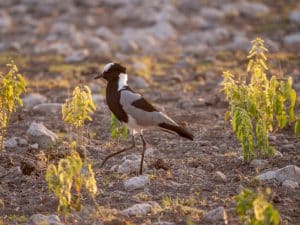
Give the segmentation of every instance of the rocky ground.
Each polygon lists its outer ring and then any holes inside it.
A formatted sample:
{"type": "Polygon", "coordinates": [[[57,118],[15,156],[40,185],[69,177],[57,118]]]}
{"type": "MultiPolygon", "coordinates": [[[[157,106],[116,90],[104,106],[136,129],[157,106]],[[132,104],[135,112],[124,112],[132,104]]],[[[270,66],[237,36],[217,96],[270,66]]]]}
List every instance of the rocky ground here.
{"type": "Polygon", "coordinates": [[[87,154],[93,165],[99,193],[96,199],[103,211],[102,217],[97,214],[91,199],[85,198],[82,212],[75,212],[67,218],[67,224],[154,224],[158,225],[187,224],[189,219],[198,224],[240,224],[234,208],[234,196],[244,187],[272,187],[273,204],[280,212],[282,224],[300,224],[300,164],[300,140],[292,135],[291,128],[272,134],[269,139],[279,152],[271,159],[253,161],[246,165],[241,158],[240,147],[228,122],[224,121],[227,104],[219,89],[222,71],[229,70],[235,73],[245,74],[250,41],[258,36],[264,38],[269,51],[270,74],[289,75],[294,78],[294,87],[300,94],[300,4],[297,0],[258,1],[210,0],[160,0],[156,1],[128,0],[63,0],[0,0],[0,57],[1,71],[5,70],[3,66],[13,58],[28,81],[28,90],[24,97],[24,107],[19,109],[11,119],[5,144],[5,151],[0,154],[0,224],[62,224],[56,214],[57,201],[48,191],[45,179],[45,171],[49,163],[56,162],[69,153],[65,148],[68,131],[60,116],[61,105],[74,87],[82,83],[88,84],[92,90],[97,109],[92,122],[87,125],[87,154]],[[128,66],[129,82],[133,88],[141,92],[162,110],[191,129],[196,136],[193,142],[157,132],[146,132],[145,138],[151,145],[147,151],[145,176],[136,176],[136,165],[139,160],[140,142],[137,149],[126,155],[121,155],[108,162],[104,169],[100,169],[101,160],[108,154],[129,144],[129,140],[117,142],[111,139],[109,129],[110,115],[104,101],[105,82],[93,80],[93,76],[102,70],[103,65],[112,61],[119,61],[128,66]]]}

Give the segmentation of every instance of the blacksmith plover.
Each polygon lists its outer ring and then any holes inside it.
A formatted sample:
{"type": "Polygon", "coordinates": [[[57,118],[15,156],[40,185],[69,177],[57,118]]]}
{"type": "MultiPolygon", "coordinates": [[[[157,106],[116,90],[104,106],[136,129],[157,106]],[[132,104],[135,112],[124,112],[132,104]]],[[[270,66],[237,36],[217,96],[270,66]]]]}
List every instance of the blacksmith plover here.
{"type": "Polygon", "coordinates": [[[104,66],[103,73],[95,77],[94,79],[103,78],[107,81],[106,96],[106,101],[109,108],[119,121],[126,124],[130,130],[132,135],[132,145],[128,148],[126,148],[107,156],[104,160],[101,166],[102,167],[108,159],[116,155],[131,149],[135,147],[135,142],[134,135],[139,134],[143,143],[143,147],[139,173],[142,175],[144,155],[146,148],[146,142],[143,136],[143,130],[156,128],[171,133],[176,133],[182,137],[193,140],[193,134],[192,134],[184,128],[180,126],[172,119],[163,113],[159,111],[140,94],[132,90],[127,83],[128,76],[126,73],[126,68],[118,63],[110,63],[104,66]]]}

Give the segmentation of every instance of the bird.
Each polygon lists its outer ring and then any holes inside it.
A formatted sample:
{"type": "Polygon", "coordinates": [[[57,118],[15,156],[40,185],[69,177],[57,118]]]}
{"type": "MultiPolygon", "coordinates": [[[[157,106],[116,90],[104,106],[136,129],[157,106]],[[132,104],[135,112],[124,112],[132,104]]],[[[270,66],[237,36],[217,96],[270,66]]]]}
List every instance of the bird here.
{"type": "Polygon", "coordinates": [[[112,157],[129,150],[135,148],[135,135],[139,135],[142,141],[143,146],[139,171],[139,175],[143,173],[143,164],[145,151],[147,147],[147,143],[144,137],[143,132],[150,129],[158,129],[169,133],[173,133],[190,140],[194,139],[193,134],[185,128],[182,127],[167,115],[156,108],[139,93],[131,89],[128,83],[128,75],[126,72],[126,67],[117,62],[111,62],[104,66],[102,73],[96,75],[95,79],[101,78],[107,81],[106,88],[106,103],[111,111],[119,121],[123,123],[129,128],[131,135],[131,146],[130,146],[107,156],[102,162],[101,167],[103,167],[107,160],[112,157]]]}

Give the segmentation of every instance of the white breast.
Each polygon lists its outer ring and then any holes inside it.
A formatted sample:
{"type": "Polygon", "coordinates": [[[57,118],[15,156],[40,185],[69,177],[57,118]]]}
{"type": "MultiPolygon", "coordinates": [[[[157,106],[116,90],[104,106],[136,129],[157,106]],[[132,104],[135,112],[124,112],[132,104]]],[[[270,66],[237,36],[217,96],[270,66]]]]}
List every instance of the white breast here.
{"type": "Polygon", "coordinates": [[[120,73],[119,76],[118,87],[118,91],[122,90],[122,88],[123,90],[125,86],[128,86],[127,82],[128,78],[128,75],[124,73],[120,73]]]}

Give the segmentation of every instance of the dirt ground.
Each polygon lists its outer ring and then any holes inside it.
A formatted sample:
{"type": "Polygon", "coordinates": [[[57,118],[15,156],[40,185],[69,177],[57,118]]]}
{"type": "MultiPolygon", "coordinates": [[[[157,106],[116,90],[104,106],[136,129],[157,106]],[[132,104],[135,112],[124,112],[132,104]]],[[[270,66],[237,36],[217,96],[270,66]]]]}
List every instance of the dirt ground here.
{"type": "MultiPolygon", "coordinates": [[[[28,83],[28,93],[39,93],[47,97],[48,102],[63,103],[75,86],[82,83],[89,85],[94,94],[105,94],[105,82],[92,79],[94,75],[102,70],[104,64],[113,61],[119,61],[128,66],[129,84],[171,117],[188,127],[195,136],[194,141],[188,141],[169,134],[151,131],[145,132],[145,139],[156,152],[145,158],[147,165],[145,172],[151,178],[149,183],[143,190],[125,191],[123,184],[124,180],[137,174],[120,174],[111,170],[114,165],[119,165],[124,154],[118,156],[108,161],[104,168],[99,168],[105,156],[130,144],[130,138],[117,142],[110,137],[110,113],[105,105],[105,100],[98,104],[92,122],[87,123],[87,156],[92,163],[99,192],[96,199],[99,205],[108,212],[106,216],[107,221],[113,216],[119,219],[104,224],[150,224],[160,221],[166,221],[184,225],[191,212],[179,208],[168,210],[163,208],[163,201],[168,197],[181,200],[181,204],[197,210],[191,217],[195,224],[213,224],[201,220],[201,216],[210,210],[223,205],[228,215],[228,224],[241,224],[235,211],[234,198],[243,187],[255,188],[259,187],[272,189],[272,202],[279,211],[282,220],[281,224],[292,225],[300,224],[300,189],[287,189],[278,182],[259,182],[255,177],[263,172],[291,165],[300,166],[300,140],[293,135],[291,127],[273,133],[271,143],[283,155],[268,159],[267,167],[261,170],[252,167],[241,159],[241,149],[233,132],[229,121],[224,121],[224,115],[228,106],[219,86],[222,79],[222,71],[230,70],[236,73],[246,73],[247,59],[247,52],[240,49],[220,48],[225,45],[224,39],[213,47],[208,42],[207,50],[199,55],[185,53],[185,43],[178,40],[193,29],[193,25],[183,26],[174,24],[178,36],[173,40],[161,41],[160,45],[161,51],[147,53],[143,50],[119,53],[118,48],[112,50],[109,55],[95,54],[91,49],[88,56],[78,62],[66,62],[64,55],[50,52],[39,53],[31,52],[30,44],[25,45],[25,51],[6,49],[0,52],[1,71],[5,70],[4,64],[10,59],[14,59],[28,83]],[[164,210],[157,212],[152,212],[145,216],[126,218],[117,212],[135,204],[150,201],[158,203],[164,210]],[[159,160],[164,160],[168,169],[156,169],[159,160]],[[135,78],[141,76],[148,87],[141,87],[135,78]],[[147,66],[138,73],[136,62],[140,62],[147,66]],[[226,180],[217,178],[216,171],[220,171],[226,175],[226,180]]],[[[50,149],[33,149],[28,145],[6,150],[0,154],[0,215],[5,225],[26,224],[31,215],[39,213],[47,215],[56,214],[57,200],[48,190],[45,178],[45,171],[49,163],[56,162],[68,153],[65,148],[67,129],[59,114],[51,114],[37,113],[23,106],[12,116],[6,138],[17,137],[28,139],[26,132],[32,121],[41,122],[60,137],[58,143],[50,149]]],[[[289,33],[299,31],[299,25],[288,21],[289,11],[300,7],[297,1],[262,1],[272,11],[258,20],[247,16],[226,17],[214,23],[231,31],[242,29],[250,40],[258,35],[272,41],[269,60],[270,66],[269,74],[283,74],[293,76],[295,88],[299,96],[300,90],[300,65],[299,46],[291,47],[284,44],[282,40],[289,33]],[[275,51],[272,46],[277,46],[275,51]]],[[[115,10],[113,6],[81,6],[77,3],[80,10],[73,15],[76,26],[92,30],[94,25],[84,27],[78,17],[86,11],[118,34],[123,28],[124,24],[128,27],[143,27],[142,23],[129,19],[110,20],[109,15],[115,10]]],[[[83,208],[81,212],[75,212],[67,218],[68,224],[101,224],[105,219],[100,219],[90,198],[86,197],[83,201],[83,208]]],[[[16,31],[3,32],[0,40],[4,43],[9,39],[22,34],[21,28],[16,27],[16,31]]],[[[140,154],[142,146],[137,136],[138,146],[129,153],[140,154]]],[[[4,12],[13,12],[15,6],[1,6],[4,12]]],[[[56,15],[49,15],[42,19],[50,24],[55,21],[50,19],[56,15]]],[[[189,14],[186,8],[179,8],[187,18],[189,14]]],[[[235,33],[230,33],[227,43],[231,43],[235,33]]],[[[32,16],[35,21],[39,12],[32,11],[32,16]]],[[[218,1],[212,1],[210,6],[217,8],[218,1]]],[[[207,1],[198,1],[203,5],[208,5],[207,1]]]]}

